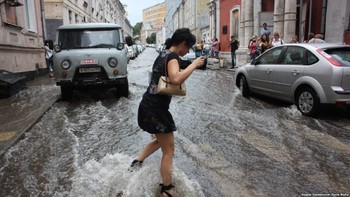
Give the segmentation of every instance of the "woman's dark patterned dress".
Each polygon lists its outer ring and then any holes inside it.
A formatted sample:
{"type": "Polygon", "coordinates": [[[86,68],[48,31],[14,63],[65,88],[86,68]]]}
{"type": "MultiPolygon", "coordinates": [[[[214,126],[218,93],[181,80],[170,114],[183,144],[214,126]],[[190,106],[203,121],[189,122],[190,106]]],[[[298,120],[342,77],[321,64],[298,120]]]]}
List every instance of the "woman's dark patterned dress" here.
{"type": "Polygon", "coordinates": [[[165,75],[165,66],[169,61],[173,59],[177,59],[180,66],[180,57],[175,53],[171,52],[169,53],[164,53],[159,55],[155,61],[152,70],[152,75],[151,80],[149,86],[144,94],[139,106],[138,113],[138,123],[141,129],[148,132],[152,134],[161,133],[167,133],[172,132],[177,130],[172,116],[169,111],[169,107],[172,97],[167,95],[163,95],[157,94],[157,87],[158,81],[160,77],[165,75]]]}

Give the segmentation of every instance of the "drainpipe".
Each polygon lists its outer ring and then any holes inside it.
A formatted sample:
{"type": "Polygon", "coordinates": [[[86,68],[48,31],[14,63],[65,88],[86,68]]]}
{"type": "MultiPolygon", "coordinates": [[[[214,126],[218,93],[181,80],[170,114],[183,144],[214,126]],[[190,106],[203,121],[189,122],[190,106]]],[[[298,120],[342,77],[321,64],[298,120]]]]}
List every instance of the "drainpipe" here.
{"type": "Polygon", "coordinates": [[[41,21],[43,36],[43,41],[44,43],[46,39],[47,41],[47,33],[46,28],[45,13],[44,4],[44,0],[40,0],[41,14],[41,21]]]}
{"type": "Polygon", "coordinates": [[[217,28],[217,18],[216,13],[217,15],[216,10],[216,1],[214,0],[213,2],[213,6],[214,14],[213,12],[214,18],[214,38],[218,37],[216,36],[217,28]]]}

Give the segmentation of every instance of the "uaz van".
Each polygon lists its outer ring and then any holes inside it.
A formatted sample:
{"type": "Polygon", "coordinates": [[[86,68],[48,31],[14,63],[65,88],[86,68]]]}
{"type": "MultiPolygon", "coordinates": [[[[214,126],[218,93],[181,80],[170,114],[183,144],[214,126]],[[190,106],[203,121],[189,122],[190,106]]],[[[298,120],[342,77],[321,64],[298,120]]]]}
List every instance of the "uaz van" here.
{"type": "MultiPolygon", "coordinates": [[[[121,27],[115,24],[107,23],[84,23],[80,24],[75,24],[63,25],[58,28],[56,36],[56,40],[54,49],[53,64],[54,75],[56,79],[56,84],[60,86],[63,101],[72,99],[73,90],[83,87],[111,87],[116,88],[118,96],[122,96],[127,97],[129,92],[129,87],[127,75],[127,50],[125,47],[124,36],[121,27]]],[[[126,41],[128,45],[132,45],[132,40],[127,38],[126,41]]]]}

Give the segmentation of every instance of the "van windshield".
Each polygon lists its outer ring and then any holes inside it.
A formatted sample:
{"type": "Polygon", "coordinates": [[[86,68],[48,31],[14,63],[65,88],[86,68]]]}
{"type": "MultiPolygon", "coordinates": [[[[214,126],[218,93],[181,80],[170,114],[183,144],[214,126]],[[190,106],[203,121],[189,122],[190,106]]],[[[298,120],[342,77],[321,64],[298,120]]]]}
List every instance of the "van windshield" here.
{"type": "Polygon", "coordinates": [[[119,42],[120,44],[120,37],[118,29],[78,29],[70,30],[65,29],[59,30],[58,43],[62,50],[70,49],[93,48],[109,48],[116,47],[119,42]]]}

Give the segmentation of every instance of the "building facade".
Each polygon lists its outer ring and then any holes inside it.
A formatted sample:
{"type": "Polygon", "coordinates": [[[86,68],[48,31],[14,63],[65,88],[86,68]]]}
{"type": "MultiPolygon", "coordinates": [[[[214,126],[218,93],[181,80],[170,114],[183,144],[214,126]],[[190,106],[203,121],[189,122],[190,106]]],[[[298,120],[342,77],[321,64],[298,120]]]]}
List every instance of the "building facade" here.
{"type": "Polygon", "coordinates": [[[278,32],[286,43],[290,42],[292,35],[297,35],[300,43],[307,39],[309,33],[320,34],[324,35],[325,42],[344,43],[350,43],[350,38],[346,38],[350,29],[349,19],[350,15],[350,2],[346,0],[333,1],[327,0],[236,0],[230,1],[224,0],[212,1],[216,8],[219,7],[220,16],[218,22],[210,25],[216,25],[216,32],[219,32],[218,37],[221,42],[222,49],[220,56],[226,59],[230,62],[230,50],[228,46],[230,36],[235,34],[240,42],[240,48],[237,52],[238,54],[237,58],[239,66],[250,60],[247,54],[248,50],[248,45],[250,38],[254,35],[260,36],[260,31],[263,23],[267,23],[269,29],[273,32],[278,32]]]}
{"type": "Polygon", "coordinates": [[[179,28],[185,27],[190,29],[193,34],[195,35],[198,42],[202,40],[205,41],[210,40],[209,36],[209,13],[208,0],[183,0],[177,5],[176,9],[172,8],[170,13],[167,12],[166,23],[166,27],[168,27],[166,34],[169,38],[174,33],[169,31],[171,29],[174,31],[179,28]]]}
{"type": "Polygon", "coordinates": [[[43,11],[42,2],[38,0],[34,1],[19,0],[17,1],[4,1],[0,2],[0,7],[1,15],[0,20],[1,24],[0,29],[0,69],[16,73],[21,73],[27,76],[28,80],[35,77],[36,75],[46,71],[45,55],[45,51],[43,48],[44,44],[43,27],[43,11]]]}
{"type": "Polygon", "coordinates": [[[174,15],[182,1],[183,0],[165,0],[166,8],[165,25],[166,33],[165,37],[168,38],[170,38],[174,32],[174,27],[178,25],[174,23],[178,21],[174,21],[174,15]]]}
{"type": "Polygon", "coordinates": [[[127,15],[124,7],[119,0],[53,0],[44,0],[45,4],[45,13],[46,35],[48,40],[55,40],[55,36],[57,28],[61,25],[68,24],[81,23],[96,22],[111,23],[115,23],[119,25],[123,28],[125,35],[132,35],[132,27],[127,19],[127,15]]]}
{"type": "MultiPolygon", "coordinates": [[[[152,33],[159,34],[159,30],[160,32],[164,26],[165,22],[165,15],[166,9],[165,2],[164,2],[145,9],[144,9],[142,14],[143,18],[143,25],[141,31],[141,37],[140,39],[141,43],[146,43],[147,36],[148,37],[150,37],[152,33]]],[[[165,39],[164,42],[162,39],[161,43],[164,43],[165,39]]]]}

